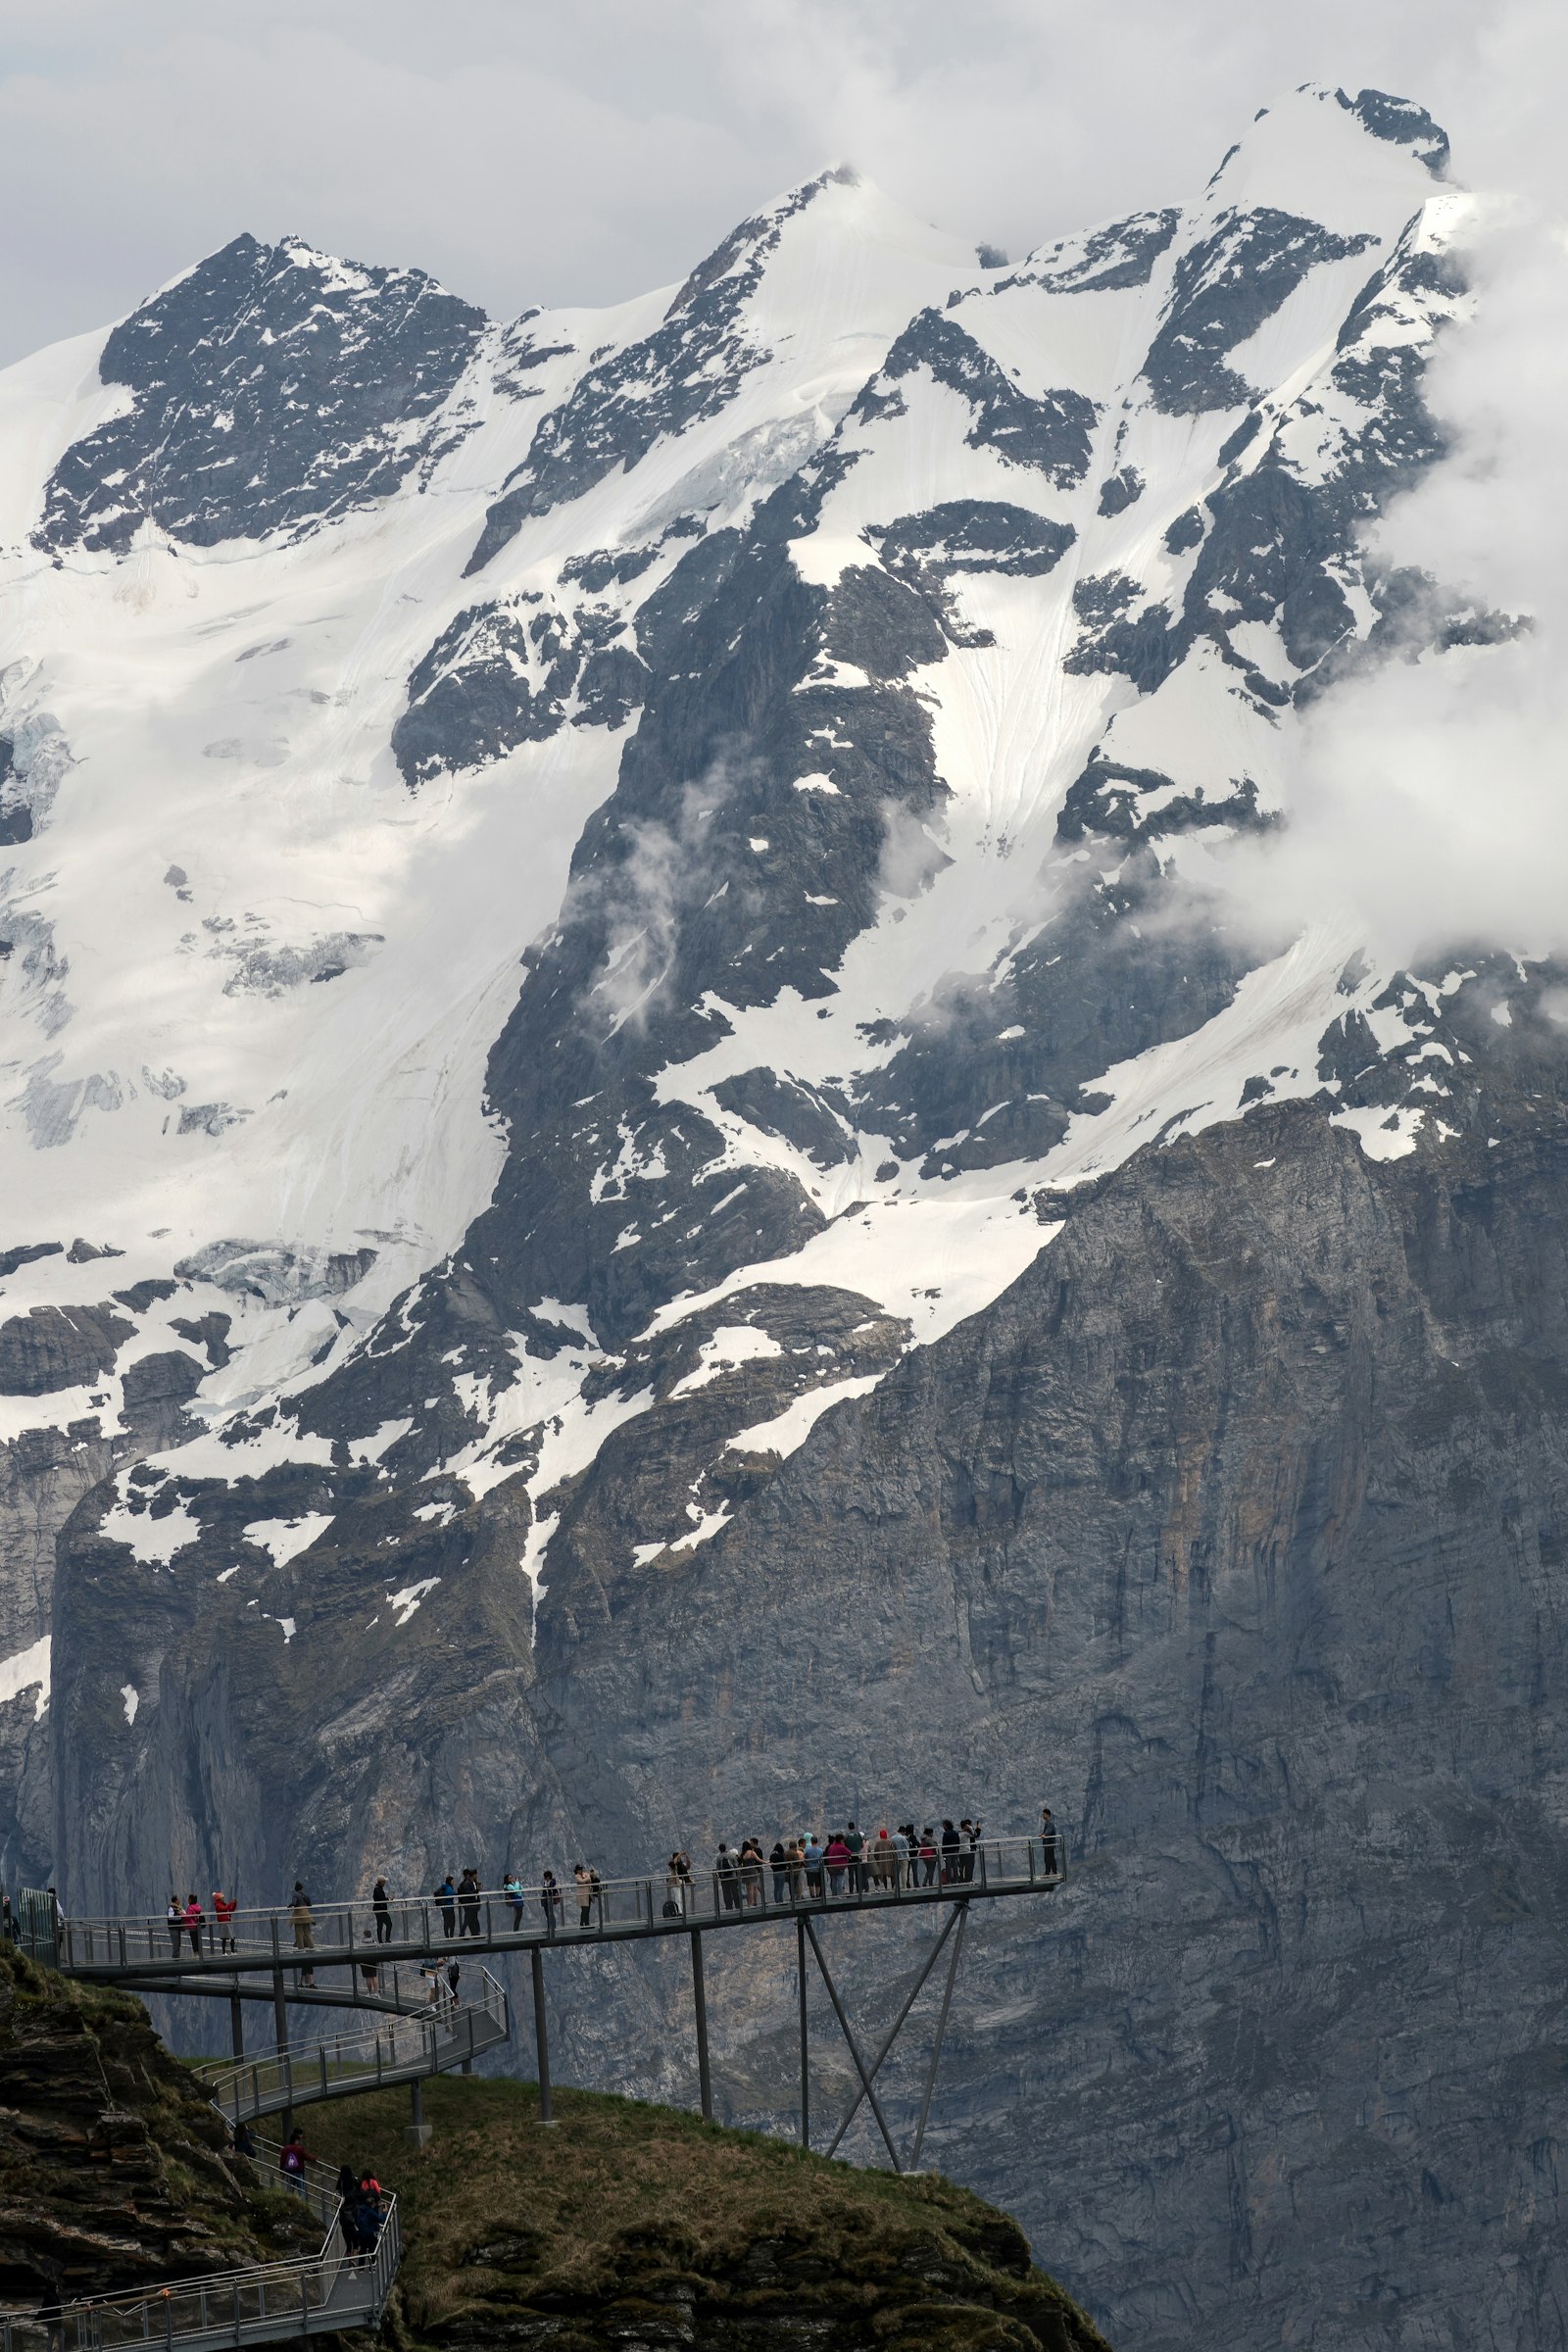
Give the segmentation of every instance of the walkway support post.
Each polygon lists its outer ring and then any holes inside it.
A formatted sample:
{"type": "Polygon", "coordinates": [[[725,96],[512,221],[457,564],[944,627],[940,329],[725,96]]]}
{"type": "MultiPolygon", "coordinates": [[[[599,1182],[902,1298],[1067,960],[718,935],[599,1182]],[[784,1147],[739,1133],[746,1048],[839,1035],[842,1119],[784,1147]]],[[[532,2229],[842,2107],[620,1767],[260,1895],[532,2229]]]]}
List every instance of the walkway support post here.
{"type": "Polygon", "coordinates": [[[411,2123],[405,2128],[404,2138],[413,2145],[421,2148],[427,2144],[431,2136],[431,2128],[424,2123],[422,2104],[422,2082],[416,2077],[411,2083],[411,2123]]]}
{"type": "Polygon", "coordinates": [[[803,1922],[840,2028],[855,2063],[866,2098],[871,2108],[895,2173],[901,2173],[904,2169],[872,2083],[871,2078],[851,2029],[828,1968],[812,1923],[808,1919],[803,1922]]]}
{"type": "Polygon", "coordinates": [[[799,2016],[801,2076],[801,2146],[808,2150],[810,2142],[808,2007],[806,1954],[806,1923],[803,1916],[797,1920],[799,2016]]]}
{"type": "Polygon", "coordinates": [[[530,1953],[536,2042],[537,2077],[539,2091],[539,2122],[545,2125],[554,2124],[543,1972],[541,1949],[535,1944],[530,1953]]]}
{"type": "Polygon", "coordinates": [[[964,1901],[958,1905],[958,1925],[939,2017],[931,2063],[911,2151],[909,2168],[911,2172],[918,2169],[928,2116],[934,2090],[951,2004],[967,1923],[968,1903],[964,1901]]]}
{"type": "MultiPolygon", "coordinates": [[[[287,2065],[285,2054],[288,2043],[287,2020],[282,1969],[275,1965],[272,1973],[275,2043],[279,2058],[279,2073],[283,2075],[287,2065]]],[[[292,2104],[283,2110],[282,2123],[283,2135],[286,2141],[294,2127],[292,2104]]],[[[275,1920],[273,1926],[275,1941],[275,1920]]]]}
{"type": "Polygon", "coordinates": [[[702,1939],[702,1931],[694,1927],[690,1933],[701,2110],[705,2120],[712,2122],[712,2104],[702,1939]]]}

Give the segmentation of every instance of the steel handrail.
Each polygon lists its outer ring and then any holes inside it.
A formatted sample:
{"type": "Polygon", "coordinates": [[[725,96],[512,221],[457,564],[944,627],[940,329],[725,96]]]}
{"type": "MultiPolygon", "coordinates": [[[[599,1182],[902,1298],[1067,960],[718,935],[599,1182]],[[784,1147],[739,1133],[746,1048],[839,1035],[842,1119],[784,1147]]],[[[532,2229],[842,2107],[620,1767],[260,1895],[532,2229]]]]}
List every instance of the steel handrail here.
{"type": "Polygon", "coordinates": [[[352,2079],[357,2088],[367,2087],[358,2076],[373,2074],[376,2082],[441,2072],[506,2037],[511,2026],[507,1992],[488,1970],[480,1970],[484,1990],[478,1999],[435,2006],[389,2020],[385,2027],[299,2041],[235,2062],[208,2062],[197,2069],[213,2102],[230,2122],[261,2113],[266,2105],[304,2103],[329,2093],[327,2067],[359,2069],[352,2079]],[[496,2030],[478,2038],[474,2027],[481,2018],[496,2030]],[[400,2037],[416,2046],[400,2048],[400,2037]]]}
{"type": "MultiPolygon", "coordinates": [[[[450,1949],[459,1954],[469,1936],[486,1944],[579,1935],[582,1898],[569,1877],[547,1892],[541,1883],[519,1887],[518,1895],[498,1887],[450,1897],[390,1898],[382,1913],[368,1899],[312,1906],[305,1942],[296,1941],[288,1903],[236,1911],[225,1931],[234,1951],[220,1952],[210,1922],[202,1935],[201,1959],[226,1958],[237,1968],[278,1963],[288,1968],[358,1965],[381,1948],[450,1949]],[[388,1932],[379,1943],[365,1940],[380,1916],[388,1932]]],[[[1064,1875],[1060,1833],[1054,1838],[983,1837],[975,1848],[959,1848],[960,1875],[948,1876],[952,1852],[938,1851],[935,1879],[927,1880],[916,1855],[897,1858],[911,1876],[898,1885],[873,1877],[878,1867],[868,1840],[849,1886],[837,1894],[827,1887],[825,1865],[808,1874],[801,1860],[790,1865],[793,1884],[782,1897],[773,1889],[774,1866],[766,1855],[733,1880],[708,1867],[681,1881],[666,1870],[600,1880],[587,1900],[587,1929],[660,1923],[662,1899],[676,1899],[682,1919],[708,1919],[738,1909],[792,1910],[821,1901],[862,1901],[970,1882],[985,1890],[1047,1884],[1064,1875]]],[[[178,1968],[189,1950],[187,1930],[175,1933],[165,1917],[149,1914],[67,1919],[58,1929],[59,1965],[99,1969],[149,1964],[178,1968]]]]}
{"type": "Polygon", "coordinates": [[[106,2352],[117,2343],[173,2344],[209,2338],[241,2341],[272,2340],[299,2331],[299,2323],[326,2310],[344,2275],[365,2286],[332,2317],[346,2321],[379,2310],[401,2258],[401,2229],[396,2194],[386,2195],[374,2253],[351,2257],[342,2247],[341,2201],[333,2197],[321,2248],[316,2256],[201,2275],[112,2295],[86,2297],[3,2322],[3,2352],[28,2352],[41,2339],[56,2352],[72,2337],[78,2352],[106,2352]],[[194,2305],[195,2324],[175,2323],[175,2306],[188,2313],[194,2305]],[[117,2320],[142,2325],[112,2332],[104,2323],[117,2320]],[[246,2298],[255,2298],[254,2314],[241,2308],[246,2298]]]}

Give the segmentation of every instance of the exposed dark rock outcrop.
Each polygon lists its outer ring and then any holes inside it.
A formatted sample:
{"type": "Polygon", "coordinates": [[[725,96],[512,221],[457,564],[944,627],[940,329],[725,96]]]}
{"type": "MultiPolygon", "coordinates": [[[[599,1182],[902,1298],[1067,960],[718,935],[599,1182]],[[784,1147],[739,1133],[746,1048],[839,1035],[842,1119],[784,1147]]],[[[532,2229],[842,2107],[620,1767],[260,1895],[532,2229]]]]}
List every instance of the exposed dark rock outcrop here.
{"type": "Polygon", "coordinates": [[[282,2231],[290,2220],[280,2196],[262,2191],[251,2168],[225,2152],[227,2132],[195,2081],[161,2045],[140,2003],[115,1992],[74,1985],[0,1943],[0,2303],[16,2311],[276,2258],[292,2248],[282,2231]]]}

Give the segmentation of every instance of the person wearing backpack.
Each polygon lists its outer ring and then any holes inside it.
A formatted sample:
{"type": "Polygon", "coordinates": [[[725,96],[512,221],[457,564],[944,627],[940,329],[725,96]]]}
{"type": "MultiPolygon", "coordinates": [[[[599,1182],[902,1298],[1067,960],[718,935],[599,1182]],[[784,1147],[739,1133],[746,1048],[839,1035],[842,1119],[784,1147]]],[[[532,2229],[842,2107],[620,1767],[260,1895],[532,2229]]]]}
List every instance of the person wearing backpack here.
{"type": "Polygon", "coordinates": [[[449,1938],[455,1937],[457,1931],[456,1890],[449,1871],[431,1897],[439,1907],[445,1936],[449,1938]]]}
{"type": "Polygon", "coordinates": [[[306,2196],[306,2167],[316,2161],[315,2156],[304,2147],[302,2130],[294,2129],[279,2153],[279,2170],[283,2177],[284,2185],[302,2197],[306,2196]]]}

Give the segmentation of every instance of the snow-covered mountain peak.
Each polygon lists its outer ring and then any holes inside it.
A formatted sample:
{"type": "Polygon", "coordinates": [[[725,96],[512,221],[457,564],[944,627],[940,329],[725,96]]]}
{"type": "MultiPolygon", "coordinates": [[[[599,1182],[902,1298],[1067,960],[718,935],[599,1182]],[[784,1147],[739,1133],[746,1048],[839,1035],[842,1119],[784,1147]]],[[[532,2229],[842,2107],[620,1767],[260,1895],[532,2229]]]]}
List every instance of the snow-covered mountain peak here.
{"type": "MultiPolygon", "coordinates": [[[[575,1544],[561,1497],[599,1462],[594,1544],[622,1567],[726,1524],[736,1460],[788,1452],[817,1415],[994,1296],[1041,1248],[1062,1196],[1149,1143],[1296,1094],[1364,1122],[1371,1149],[1411,1149],[1434,1083],[1396,1059],[1433,1027],[1338,935],[1302,940],[1272,964],[1189,904],[1181,878],[1284,812],[1281,749],[1298,705],[1376,645],[1388,595],[1358,552],[1360,520],[1441,447],[1419,397],[1423,352],[1460,299],[1433,261],[1432,126],[1398,102],[1303,91],[1264,115],[1207,191],[991,269],[842,170],[762,205],[676,286],[608,311],[532,312],[500,328],[424,277],[238,238],[113,329],[88,384],[79,352],[13,376],[16,451],[43,450],[37,540],[11,559],[0,704],[0,1046],[13,1073],[0,1137],[10,1160],[16,1311],[103,1305],[73,1236],[123,1251],[140,1348],[159,1315],[219,1333],[221,1348],[179,1375],[217,1435],[172,1447],[157,1477],[225,1544],[224,1462],[268,1437],[256,1477],[310,1478],[322,1544],[346,1542],[364,1497],[331,1464],[417,1500],[437,1476],[476,1514],[499,1488],[545,1581],[575,1544]],[[613,1467],[660,1457],[668,1473],[627,1518],[613,1467]]],[[[410,1515],[410,1557],[460,1542],[410,1515]]]]}
{"type": "Polygon", "coordinates": [[[1342,90],[1307,82],[1265,106],[1221,163],[1205,188],[1202,209],[1212,217],[1230,207],[1240,211],[1269,210],[1311,220],[1341,234],[1395,231],[1430,195],[1447,161],[1447,138],[1425,111],[1404,100],[1367,89],[1350,98],[1342,90]]]}

